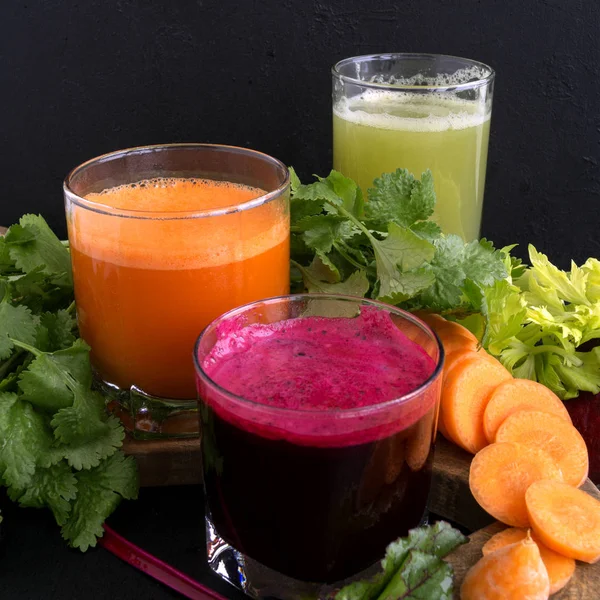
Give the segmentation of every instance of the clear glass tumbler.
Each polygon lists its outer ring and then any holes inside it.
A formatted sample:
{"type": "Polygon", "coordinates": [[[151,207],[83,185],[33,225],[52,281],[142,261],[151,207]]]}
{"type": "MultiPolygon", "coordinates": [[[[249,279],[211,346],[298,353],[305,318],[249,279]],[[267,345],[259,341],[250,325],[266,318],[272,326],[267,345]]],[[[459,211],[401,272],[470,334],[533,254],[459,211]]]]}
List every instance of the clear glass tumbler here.
{"type": "MultiPolygon", "coordinates": [[[[440,396],[443,350],[430,328],[411,314],[382,303],[353,297],[305,294],[268,299],[237,308],[213,321],[198,338],[195,354],[202,436],[203,470],[207,506],[206,519],[208,563],[214,572],[251,596],[293,599],[321,596],[382,560],[387,544],[425,522],[440,396]],[[296,344],[276,345],[264,356],[257,353],[256,385],[245,386],[249,394],[278,372],[272,356],[285,346],[294,356],[280,355],[288,370],[283,382],[291,386],[294,408],[259,403],[226,390],[233,385],[231,376],[221,385],[208,373],[230,343],[244,349],[246,355],[254,350],[244,338],[244,330],[256,324],[290,323],[310,317],[324,317],[307,325],[309,344],[327,345],[326,327],[335,327],[341,318],[379,318],[382,311],[390,316],[389,327],[395,332],[395,326],[431,358],[431,374],[417,388],[394,399],[357,407],[307,408],[303,401],[307,386],[298,382],[297,371],[306,354],[295,350],[296,344]],[[234,331],[234,337],[223,342],[223,335],[234,331]]],[[[359,343],[372,347],[393,338],[371,327],[359,343]]],[[[330,374],[332,361],[321,368],[330,374]]],[[[247,366],[243,376],[253,378],[247,366]]],[[[373,364],[374,373],[385,366],[373,364]]],[[[393,341],[394,352],[400,342],[393,341]]]]}
{"type": "Polygon", "coordinates": [[[64,189],[78,322],[82,338],[89,344],[97,382],[109,400],[109,407],[137,438],[198,435],[196,391],[192,352],[198,332],[221,313],[250,301],[289,292],[289,173],[284,164],[269,156],[249,149],[207,144],[174,144],[127,149],[98,157],[75,168],[65,179],[64,189]]]}
{"type": "Polygon", "coordinates": [[[495,74],[487,65],[471,60],[442,55],[398,53],[352,57],[338,62],[333,68],[333,124],[334,168],[357,181],[365,195],[375,179],[383,173],[405,168],[418,177],[429,168],[433,174],[437,200],[434,217],[445,233],[458,234],[468,242],[480,236],[493,91],[495,74]]]}

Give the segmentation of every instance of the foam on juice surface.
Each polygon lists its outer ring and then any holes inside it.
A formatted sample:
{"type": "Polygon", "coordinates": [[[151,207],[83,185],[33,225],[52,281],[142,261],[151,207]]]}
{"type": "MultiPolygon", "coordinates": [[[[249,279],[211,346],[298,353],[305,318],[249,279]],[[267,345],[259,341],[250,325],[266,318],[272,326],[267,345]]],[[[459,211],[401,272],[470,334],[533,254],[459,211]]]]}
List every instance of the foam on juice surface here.
{"type": "Polygon", "coordinates": [[[177,218],[179,213],[228,209],[264,196],[265,190],[234,183],[192,178],[158,178],[107,189],[99,193],[89,194],[86,199],[110,208],[138,212],[143,219],[105,214],[74,205],[69,215],[69,232],[71,243],[75,249],[96,259],[119,265],[148,269],[190,269],[220,266],[251,258],[285,242],[289,235],[289,217],[281,202],[273,201],[254,207],[221,215],[184,218],[177,218]]]}
{"type": "Polygon", "coordinates": [[[350,445],[387,436],[411,426],[431,408],[436,398],[434,385],[417,398],[353,418],[344,418],[343,412],[366,408],[406,397],[426,382],[437,366],[424,349],[405,335],[392,320],[388,312],[363,306],[358,317],[306,317],[289,319],[270,324],[253,324],[246,326],[238,318],[229,319],[218,325],[216,345],[202,363],[203,370],[221,387],[246,400],[242,402],[230,401],[209,389],[201,391],[201,396],[224,418],[242,428],[265,437],[282,437],[291,441],[316,445],[350,445]],[[265,407],[288,410],[276,415],[247,404],[248,400],[265,407]]]}
{"type": "Polygon", "coordinates": [[[465,129],[478,126],[490,119],[490,114],[481,104],[456,98],[449,98],[437,93],[418,95],[399,91],[370,89],[351,99],[342,98],[334,107],[334,114],[341,119],[355,124],[382,129],[418,132],[430,132],[465,129]]]}
{"type": "Polygon", "coordinates": [[[198,178],[172,178],[149,179],[105,189],[98,193],[89,193],[85,199],[113,208],[143,212],[159,213],[166,212],[171,213],[191,211],[204,211],[232,207],[264,195],[265,191],[259,188],[223,181],[210,180],[198,178]],[[171,192],[176,189],[176,194],[171,192]]]}

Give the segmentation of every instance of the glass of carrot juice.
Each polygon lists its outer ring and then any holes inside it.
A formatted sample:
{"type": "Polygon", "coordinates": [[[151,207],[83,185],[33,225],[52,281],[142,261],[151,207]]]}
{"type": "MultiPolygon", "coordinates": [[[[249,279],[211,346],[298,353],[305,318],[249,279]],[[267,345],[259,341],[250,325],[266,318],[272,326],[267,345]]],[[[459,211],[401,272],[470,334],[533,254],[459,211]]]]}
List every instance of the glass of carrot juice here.
{"type": "Polygon", "coordinates": [[[136,438],[198,435],[196,391],[192,356],[196,335],[217,316],[237,306],[266,297],[284,294],[289,291],[289,172],[280,161],[254,150],[211,144],[174,144],[127,149],[98,157],[75,168],[65,179],[64,192],[80,336],[91,347],[91,360],[98,386],[108,398],[108,405],[136,438]]]}

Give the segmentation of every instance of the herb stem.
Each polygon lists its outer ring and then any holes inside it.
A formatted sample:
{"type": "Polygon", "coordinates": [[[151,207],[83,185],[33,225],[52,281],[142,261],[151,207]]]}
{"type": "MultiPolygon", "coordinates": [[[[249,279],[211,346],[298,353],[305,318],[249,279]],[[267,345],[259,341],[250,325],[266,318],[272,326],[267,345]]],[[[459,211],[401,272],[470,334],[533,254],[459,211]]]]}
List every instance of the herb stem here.
{"type": "Polygon", "coordinates": [[[40,356],[45,353],[36,348],[28,344],[16,339],[8,337],[15,346],[27,351],[31,353],[38,358],[40,356]]]}
{"type": "Polygon", "coordinates": [[[368,229],[353,215],[342,206],[326,201],[327,205],[328,204],[338,212],[354,223],[371,241],[377,242],[377,241],[368,229]]]}
{"type": "Polygon", "coordinates": [[[11,357],[0,366],[0,380],[2,380],[6,377],[7,373],[11,371],[16,362],[21,359],[25,352],[24,350],[20,350],[15,352],[11,357]]]}
{"type": "Polygon", "coordinates": [[[341,248],[337,242],[334,242],[334,246],[340,255],[347,261],[358,268],[363,270],[367,267],[361,264],[352,257],[350,255],[345,249],[341,248]]]}

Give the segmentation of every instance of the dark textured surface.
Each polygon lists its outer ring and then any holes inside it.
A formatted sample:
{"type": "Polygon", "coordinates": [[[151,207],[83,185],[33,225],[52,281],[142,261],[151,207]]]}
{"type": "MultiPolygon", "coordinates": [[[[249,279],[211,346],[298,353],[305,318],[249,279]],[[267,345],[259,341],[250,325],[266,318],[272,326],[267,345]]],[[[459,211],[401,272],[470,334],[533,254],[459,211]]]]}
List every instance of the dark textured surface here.
{"type": "MultiPolygon", "coordinates": [[[[0,506],[6,521],[2,525],[5,531],[4,540],[0,540],[0,599],[5,600],[119,600],[143,598],[149,600],[175,599],[181,596],[126,564],[102,548],[91,549],[86,554],[67,548],[49,511],[30,509],[18,509],[7,501],[0,491],[0,506]]],[[[244,596],[212,574],[206,565],[203,522],[203,500],[200,486],[143,489],[138,501],[122,503],[110,521],[111,526],[119,533],[145,550],[221,593],[231,600],[243,600],[244,596]]]]}
{"type": "Polygon", "coordinates": [[[330,65],[346,56],[383,51],[416,51],[439,52],[480,59],[498,70],[483,231],[498,244],[532,242],[564,266],[571,257],[581,260],[590,255],[600,256],[600,244],[595,233],[600,192],[600,35],[600,4],[595,0],[406,0],[402,2],[345,0],[316,1],[146,0],[87,0],[81,3],[64,0],[7,0],[0,4],[0,82],[2,109],[0,177],[3,181],[0,222],[11,223],[25,211],[40,211],[64,234],[61,181],[68,170],[87,158],[121,147],[175,141],[206,141],[251,146],[297,166],[302,175],[329,170],[331,159],[330,65]]]}

